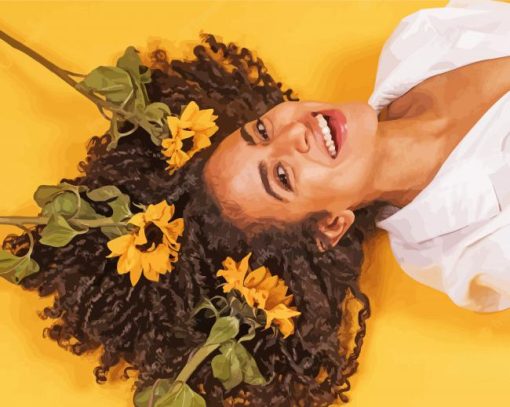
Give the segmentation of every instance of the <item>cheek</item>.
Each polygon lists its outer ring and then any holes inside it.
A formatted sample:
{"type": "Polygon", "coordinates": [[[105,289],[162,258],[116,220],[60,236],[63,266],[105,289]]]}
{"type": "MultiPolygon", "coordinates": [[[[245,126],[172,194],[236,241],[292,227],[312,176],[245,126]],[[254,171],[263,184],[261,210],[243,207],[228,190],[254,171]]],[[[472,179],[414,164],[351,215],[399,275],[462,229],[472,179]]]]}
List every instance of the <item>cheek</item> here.
{"type": "Polygon", "coordinates": [[[299,192],[303,201],[303,205],[306,205],[306,202],[311,202],[316,204],[333,199],[338,192],[337,188],[338,186],[336,181],[334,181],[334,172],[328,168],[322,168],[318,166],[311,166],[304,170],[301,179],[300,188],[299,192]]]}

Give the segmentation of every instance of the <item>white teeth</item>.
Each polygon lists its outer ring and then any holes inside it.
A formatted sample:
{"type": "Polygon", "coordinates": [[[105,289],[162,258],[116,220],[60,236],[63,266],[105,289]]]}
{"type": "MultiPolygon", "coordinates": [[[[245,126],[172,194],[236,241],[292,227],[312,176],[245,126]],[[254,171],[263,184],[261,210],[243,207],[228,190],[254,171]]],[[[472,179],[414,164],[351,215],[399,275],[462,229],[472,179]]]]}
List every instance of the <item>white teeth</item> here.
{"type": "Polygon", "coordinates": [[[320,127],[322,128],[327,127],[327,122],[324,117],[320,114],[319,113],[316,117],[318,121],[320,127]]]}
{"type": "Polygon", "coordinates": [[[325,144],[332,158],[334,158],[337,152],[336,149],[335,145],[332,138],[331,131],[326,120],[323,116],[322,114],[318,114],[315,116],[321,130],[324,141],[325,144]]]}

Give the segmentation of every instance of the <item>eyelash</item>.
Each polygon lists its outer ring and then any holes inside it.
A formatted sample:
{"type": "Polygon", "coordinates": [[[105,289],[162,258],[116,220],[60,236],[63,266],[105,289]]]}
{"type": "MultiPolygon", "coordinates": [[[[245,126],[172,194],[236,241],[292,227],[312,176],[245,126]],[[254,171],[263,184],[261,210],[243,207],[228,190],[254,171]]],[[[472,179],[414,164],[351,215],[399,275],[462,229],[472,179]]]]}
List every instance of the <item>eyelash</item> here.
{"type": "Polygon", "coordinates": [[[262,120],[258,119],[256,121],[256,127],[257,131],[263,140],[264,139],[266,142],[269,138],[269,137],[267,133],[267,130],[262,120]]]}
{"type": "MultiPolygon", "coordinates": [[[[280,183],[284,189],[288,191],[292,191],[292,188],[290,184],[288,175],[281,163],[278,163],[275,168],[275,174],[280,183]]],[[[262,121],[259,117],[256,121],[256,128],[261,138],[265,141],[269,140],[269,136],[268,136],[266,127],[262,121]]]]}
{"type": "Polygon", "coordinates": [[[279,163],[278,163],[275,168],[275,174],[280,183],[284,189],[288,191],[292,191],[292,188],[290,184],[288,175],[286,171],[283,166],[279,163]],[[283,174],[280,173],[280,169],[282,170],[283,174]]]}

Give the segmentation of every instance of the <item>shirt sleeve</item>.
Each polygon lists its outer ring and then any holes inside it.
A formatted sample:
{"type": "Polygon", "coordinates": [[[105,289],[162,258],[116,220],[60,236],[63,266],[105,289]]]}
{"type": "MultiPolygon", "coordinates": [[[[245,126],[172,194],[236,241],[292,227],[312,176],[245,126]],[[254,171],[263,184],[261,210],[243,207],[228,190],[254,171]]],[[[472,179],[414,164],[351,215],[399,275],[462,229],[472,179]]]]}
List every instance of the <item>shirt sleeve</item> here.
{"type": "Polygon", "coordinates": [[[430,77],[477,61],[509,55],[510,45],[508,38],[510,34],[510,3],[486,0],[459,0],[451,1],[445,7],[421,9],[403,18],[383,45],[379,58],[374,90],[367,102],[379,113],[384,107],[422,81],[430,77]]]}
{"type": "Polygon", "coordinates": [[[507,224],[464,248],[454,264],[445,282],[446,292],[455,303],[464,308],[480,312],[492,312],[510,308],[510,224],[507,224]]]}

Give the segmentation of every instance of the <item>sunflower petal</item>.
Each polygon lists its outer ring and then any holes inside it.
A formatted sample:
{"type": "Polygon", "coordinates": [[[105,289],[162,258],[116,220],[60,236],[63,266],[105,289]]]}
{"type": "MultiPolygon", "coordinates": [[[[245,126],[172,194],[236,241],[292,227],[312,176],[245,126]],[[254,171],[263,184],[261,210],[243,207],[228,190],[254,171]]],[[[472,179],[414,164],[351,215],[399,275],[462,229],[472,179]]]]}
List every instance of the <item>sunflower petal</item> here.
{"type": "Polygon", "coordinates": [[[134,215],[129,219],[128,223],[132,224],[141,228],[145,226],[146,221],[145,218],[145,213],[143,212],[139,212],[134,215]]]}
{"type": "Polygon", "coordinates": [[[158,222],[158,226],[161,230],[164,226],[163,225],[168,223],[173,216],[175,211],[175,208],[173,204],[172,205],[168,204],[165,199],[164,203],[165,201],[166,206],[165,206],[162,214],[155,224],[156,223],[158,222]],[[159,226],[159,223],[163,224],[161,225],[163,226],[159,226]]]}
{"type": "Polygon", "coordinates": [[[145,224],[144,227],[140,227],[136,235],[134,242],[135,245],[143,245],[147,243],[148,242],[147,239],[145,232],[145,224]]]}
{"type": "Polygon", "coordinates": [[[138,282],[141,276],[142,271],[141,256],[141,252],[137,249],[132,246],[128,252],[128,265],[130,269],[130,279],[133,286],[138,282]]]}
{"type": "Polygon", "coordinates": [[[151,265],[153,269],[154,269],[156,273],[161,274],[165,273],[168,269],[168,261],[170,254],[170,250],[167,246],[163,244],[159,244],[155,251],[151,255],[151,265]]]}
{"type": "Polygon", "coordinates": [[[126,252],[133,241],[133,236],[130,234],[126,234],[113,239],[107,242],[107,246],[111,252],[107,257],[114,257],[119,256],[126,252]]]}
{"type": "Polygon", "coordinates": [[[156,282],[159,281],[159,274],[157,269],[159,266],[155,260],[155,256],[156,250],[149,253],[142,253],[141,258],[143,274],[148,280],[156,282]]]}
{"type": "Polygon", "coordinates": [[[269,291],[273,289],[277,286],[279,279],[277,275],[272,276],[268,273],[270,275],[266,277],[266,278],[257,285],[257,289],[261,290],[265,290],[269,291]]]}
{"type": "Polygon", "coordinates": [[[177,150],[170,158],[167,162],[167,163],[175,166],[179,168],[183,166],[190,158],[188,154],[185,152],[181,150],[177,150]]]}
{"type": "Polygon", "coordinates": [[[252,254],[251,252],[250,252],[241,260],[237,266],[240,272],[243,276],[243,280],[244,282],[244,277],[246,274],[248,270],[249,266],[249,260],[252,254]]]}
{"type": "Polygon", "coordinates": [[[117,270],[118,274],[124,274],[129,272],[128,262],[128,258],[127,251],[120,256],[120,257],[117,263],[117,270]]]}
{"type": "Polygon", "coordinates": [[[210,146],[211,144],[210,138],[206,135],[202,133],[198,133],[194,135],[193,144],[193,150],[198,151],[199,151],[210,146]]]}
{"type": "Polygon", "coordinates": [[[167,122],[170,132],[173,137],[177,137],[178,133],[180,119],[174,116],[168,116],[167,118],[167,122]]]}
{"type": "Polygon", "coordinates": [[[188,104],[184,109],[180,117],[181,122],[182,121],[189,121],[193,117],[195,113],[199,111],[199,107],[195,101],[192,101],[188,103],[188,104]]]}
{"type": "Polygon", "coordinates": [[[287,338],[289,335],[293,334],[295,329],[293,320],[289,319],[275,319],[274,322],[279,328],[279,329],[283,336],[283,338],[287,338]]]}
{"type": "MultiPolygon", "coordinates": [[[[286,299],[287,299],[286,295],[288,288],[283,280],[279,280],[275,286],[269,290],[269,298],[267,304],[267,308],[272,308],[280,303],[285,303],[286,299]]],[[[290,304],[285,304],[288,305],[290,304]]],[[[291,297],[292,300],[292,296],[291,297]]]]}
{"type": "Polygon", "coordinates": [[[135,286],[140,279],[142,273],[142,269],[141,267],[137,267],[136,269],[131,270],[130,277],[130,279],[132,286],[135,286]]]}
{"type": "Polygon", "coordinates": [[[171,243],[176,242],[178,237],[182,236],[184,228],[184,219],[180,218],[178,218],[167,224],[165,228],[163,229],[162,230],[165,235],[165,236],[171,243]]]}
{"type": "Polygon", "coordinates": [[[168,205],[165,199],[162,201],[156,204],[150,204],[147,209],[146,211],[146,215],[145,216],[147,221],[160,220],[165,210],[165,209],[168,205]]]}
{"type": "Polygon", "coordinates": [[[158,282],[159,280],[159,273],[157,273],[154,269],[150,268],[152,269],[146,270],[144,269],[143,273],[145,277],[149,280],[154,282],[158,282]]]}
{"type": "Polygon", "coordinates": [[[301,313],[286,306],[282,304],[280,304],[270,310],[265,310],[266,314],[266,324],[265,328],[268,328],[271,324],[273,320],[287,320],[293,317],[301,315],[301,313]]]}
{"type": "Polygon", "coordinates": [[[207,110],[202,110],[198,112],[197,113],[194,117],[193,126],[192,125],[193,130],[198,131],[204,130],[215,125],[212,119],[213,114],[212,116],[213,109],[205,109],[207,110]]]}
{"type": "Polygon", "coordinates": [[[262,266],[254,270],[249,273],[246,277],[244,281],[244,285],[249,288],[253,288],[259,285],[265,278],[268,273],[266,267],[262,266]]]}

